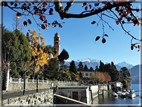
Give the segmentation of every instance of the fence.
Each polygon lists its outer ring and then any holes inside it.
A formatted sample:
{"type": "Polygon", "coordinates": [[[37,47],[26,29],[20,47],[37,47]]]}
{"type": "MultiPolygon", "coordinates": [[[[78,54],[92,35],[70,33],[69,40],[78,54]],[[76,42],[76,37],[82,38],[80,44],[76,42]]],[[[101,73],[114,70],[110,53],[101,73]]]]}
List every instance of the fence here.
{"type": "Polygon", "coordinates": [[[26,78],[25,81],[25,86],[24,83],[24,79],[20,78],[13,78],[11,76],[8,82],[8,87],[6,87],[6,90],[10,91],[19,90],[23,90],[25,88],[26,90],[33,89],[37,89],[38,86],[38,89],[42,89],[52,87],[57,85],[58,86],[78,86],[79,84],[79,82],[71,81],[55,81],[43,80],[29,79],[26,78]]]}
{"type": "MultiPolygon", "coordinates": [[[[27,78],[25,79],[26,83],[36,83],[38,81],[40,83],[47,83],[51,84],[52,83],[65,84],[74,84],[79,82],[71,81],[55,81],[43,80],[29,79],[27,78]]],[[[10,82],[15,83],[24,83],[24,79],[20,78],[13,78],[11,76],[9,82],[12,83],[10,82]]]]}

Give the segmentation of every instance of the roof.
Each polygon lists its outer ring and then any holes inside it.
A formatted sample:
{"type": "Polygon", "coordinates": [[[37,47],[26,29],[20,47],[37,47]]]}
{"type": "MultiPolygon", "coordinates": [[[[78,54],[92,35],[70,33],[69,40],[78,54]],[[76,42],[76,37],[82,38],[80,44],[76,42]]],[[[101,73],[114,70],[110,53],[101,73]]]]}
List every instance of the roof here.
{"type": "Polygon", "coordinates": [[[58,31],[55,35],[55,37],[60,37],[60,34],[59,36],[58,31]]]}
{"type": "Polygon", "coordinates": [[[95,72],[93,71],[76,71],[79,72],[95,72]]]}
{"type": "Polygon", "coordinates": [[[85,89],[89,87],[90,86],[60,86],[62,87],[58,87],[58,89],[85,89]]]}

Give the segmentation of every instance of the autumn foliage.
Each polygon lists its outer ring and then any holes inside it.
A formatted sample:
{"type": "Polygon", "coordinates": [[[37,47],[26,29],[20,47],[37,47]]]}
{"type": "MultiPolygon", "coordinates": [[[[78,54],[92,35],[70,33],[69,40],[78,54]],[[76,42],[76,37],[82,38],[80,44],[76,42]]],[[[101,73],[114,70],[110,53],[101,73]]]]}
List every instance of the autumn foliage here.
{"type": "Polygon", "coordinates": [[[76,77],[77,82],[78,81],[82,81],[82,80],[79,76],[78,74],[76,77]]]}
{"type": "Polygon", "coordinates": [[[90,78],[91,80],[101,82],[106,82],[111,81],[111,79],[110,75],[106,72],[94,72],[92,76],[90,78]]]}
{"type": "Polygon", "coordinates": [[[48,64],[47,60],[48,54],[43,52],[43,50],[46,46],[45,47],[44,37],[41,36],[41,33],[38,34],[35,29],[32,33],[32,30],[30,29],[28,30],[29,32],[26,37],[28,38],[30,45],[30,50],[31,48],[33,58],[31,62],[30,63],[31,66],[35,66],[36,68],[35,69],[35,73],[36,73],[41,69],[39,68],[44,66],[42,65],[48,64]],[[31,33],[31,37],[29,34],[30,32],[30,35],[31,33]]]}

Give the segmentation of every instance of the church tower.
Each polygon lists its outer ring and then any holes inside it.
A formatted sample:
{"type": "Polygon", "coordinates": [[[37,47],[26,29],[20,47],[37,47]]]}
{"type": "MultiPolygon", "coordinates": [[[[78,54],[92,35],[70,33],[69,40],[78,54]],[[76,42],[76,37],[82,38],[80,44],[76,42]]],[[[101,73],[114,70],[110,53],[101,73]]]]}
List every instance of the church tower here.
{"type": "Polygon", "coordinates": [[[59,54],[60,56],[60,36],[57,32],[54,37],[54,48],[56,48],[57,53],[56,54],[56,58],[59,54]]]}

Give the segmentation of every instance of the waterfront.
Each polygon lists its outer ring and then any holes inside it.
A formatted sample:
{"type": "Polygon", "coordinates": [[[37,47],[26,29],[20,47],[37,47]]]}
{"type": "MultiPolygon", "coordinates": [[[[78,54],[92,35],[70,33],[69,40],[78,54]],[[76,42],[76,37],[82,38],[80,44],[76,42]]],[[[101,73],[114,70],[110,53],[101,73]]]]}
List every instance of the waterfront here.
{"type": "MultiPolygon", "coordinates": [[[[103,95],[100,95],[94,98],[93,103],[93,104],[97,105],[95,104],[108,105],[106,104],[111,105],[115,104],[116,106],[116,104],[121,105],[128,105],[135,106],[136,107],[139,103],[140,105],[140,99],[138,95],[137,97],[133,99],[127,98],[123,98],[119,97],[117,98],[113,97],[110,93],[109,95],[107,92],[103,95]]],[[[133,84],[132,87],[134,90],[139,90],[139,84],[133,84]]],[[[137,96],[138,94],[139,96],[139,92],[135,92],[137,96]]]]}

